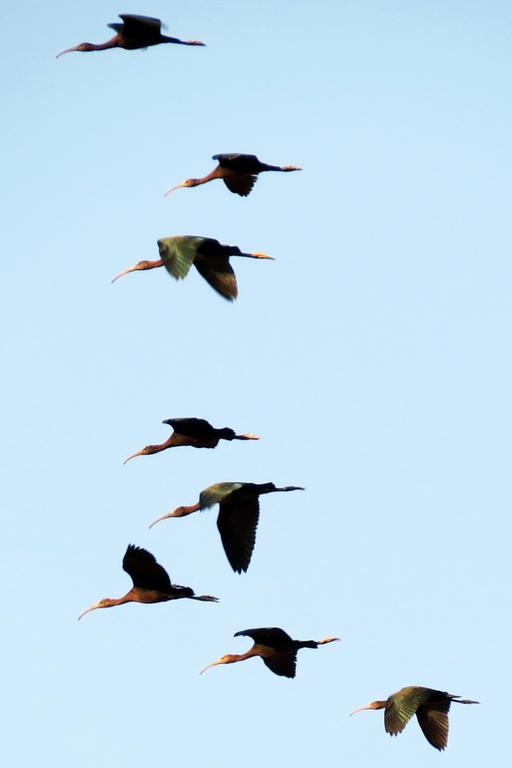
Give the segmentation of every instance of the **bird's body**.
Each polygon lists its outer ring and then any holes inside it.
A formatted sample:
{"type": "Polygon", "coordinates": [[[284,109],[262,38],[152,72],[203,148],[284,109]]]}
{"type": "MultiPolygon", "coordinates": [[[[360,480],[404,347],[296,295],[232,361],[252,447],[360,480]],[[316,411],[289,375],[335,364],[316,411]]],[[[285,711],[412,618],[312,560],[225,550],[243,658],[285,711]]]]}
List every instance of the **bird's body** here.
{"type": "Polygon", "coordinates": [[[161,259],[154,261],[140,261],[135,265],[124,270],[113,278],[113,282],[124,275],[134,271],[146,270],[164,266],[167,271],[177,280],[185,279],[193,263],[199,273],[220,295],[231,301],[237,297],[238,291],[236,277],[229,260],[231,256],[262,259],[272,259],[272,257],[260,252],[249,253],[243,252],[236,246],[222,245],[217,239],[190,235],[169,237],[158,240],[158,245],[161,259]]]}
{"type": "Polygon", "coordinates": [[[261,162],[255,155],[238,153],[215,154],[211,159],[218,160],[218,165],[205,177],[188,179],[167,191],[166,195],[178,188],[188,188],[201,185],[217,179],[223,180],[227,188],[232,192],[244,197],[248,196],[252,190],[259,174],[266,171],[287,172],[302,170],[300,167],[291,165],[283,166],[272,165],[261,162]]]}
{"type": "Polygon", "coordinates": [[[161,21],[155,18],[129,14],[120,14],[123,23],[112,23],[107,25],[117,33],[106,42],[99,44],[85,42],[65,50],[58,54],[57,58],[65,53],[77,51],[84,52],[97,51],[115,48],[130,50],[145,48],[164,43],[198,46],[205,46],[202,42],[193,40],[185,41],[162,34],[161,29],[161,21]]]}
{"type": "Polygon", "coordinates": [[[421,686],[408,686],[393,694],[385,700],[375,701],[368,705],[354,710],[351,714],[362,710],[371,709],[376,710],[385,709],[384,717],[385,731],[391,735],[397,735],[402,732],[413,715],[416,714],[420,727],[428,742],[438,750],[445,750],[447,743],[449,726],[448,713],[452,702],[464,704],[477,704],[477,701],[461,699],[460,696],[421,686]]]}
{"type": "Polygon", "coordinates": [[[340,640],[335,637],[327,637],[318,641],[309,640],[305,641],[294,640],[283,630],[277,627],[265,628],[249,629],[237,632],[234,636],[246,636],[253,639],[254,644],[245,654],[229,654],[221,657],[207,666],[202,672],[211,667],[216,665],[233,663],[254,657],[260,657],[268,668],[277,675],[294,679],[296,672],[296,658],[298,650],[305,648],[315,649],[320,645],[340,640]]]}
{"type": "Polygon", "coordinates": [[[127,458],[124,463],[137,456],[157,453],[172,447],[187,446],[214,449],[221,440],[258,440],[257,436],[248,433],[238,435],[230,428],[214,428],[207,420],[196,418],[178,418],[176,419],[167,419],[162,423],[170,425],[173,429],[173,433],[163,444],[149,445],[138,451],[127,458]]]}
{"type": "Polygon", "coordinates": [[[190,506],[182,506],[154,521],[150,527],[162,520],[172,517],[182,517],[203,509],[219,504],[219,512],[217,524],[226,556],[233,570],[239,573],[247,571],[250,563],[255,543],[256,531],[259,519],[259,496],[265,494],[276,492],[286,492],[305,489],[296,486],[276,487],[273,482],[260,484],[239,482],[221,482],[208,487],[201,492],[198,503],[190,506]]]}
{"type": "Polygon", "coordinates": [[[217,598],[206,595],[196,596],[191,588],[172,584],[169,576],[165,569],[159,564],[151,553],[144,549],[129,544],[123,559],[122,567],[129,575],[133,582],[133,587],[122,598],[104,598],[84,611],[79,618],[91,611],[98,608],[105,608],[132,602],[148,604],[186,598],[203,601],[217,602],[217,598]]]}

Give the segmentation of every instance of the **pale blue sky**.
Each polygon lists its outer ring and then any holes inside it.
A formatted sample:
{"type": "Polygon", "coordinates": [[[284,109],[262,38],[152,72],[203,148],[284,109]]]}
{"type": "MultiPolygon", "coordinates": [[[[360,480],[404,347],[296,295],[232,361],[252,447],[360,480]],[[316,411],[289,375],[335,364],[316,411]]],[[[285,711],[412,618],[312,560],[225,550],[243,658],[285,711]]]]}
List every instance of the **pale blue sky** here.
{"type": "Polygon", "coordinates": [[[5,765],[92,768],[181,765],[214,768],[332,765],[504,767],[509,756],[510,536],[512,438],[510,332],[512,315],[510,246],[512,10],[509,3],[435,0],[298,2],[211,0],[183,3],[141,0],[135,7],[95,0],[85,3],[10,3],[3,12],[4,201],[2,437],[3,497],[3,713],[5,765]],[[305,485],[307,492],[264,497],[254,558],[247,576],[233,575],[221,549],[214,510],[147,529],[149,522],[178,504],[194,502],[201,488],[223,479],[305,485]],[[235,261],[240,295],[235,305],[224,301],[194,272],[179,285],[160,269],[110,284],[112,275],[141,259],[157,259],[157,238],[177,234],[203,235],[275,256],[276,262],[235,261]],[[452,707],[448,751],[440,757],[413,722],[397,740],[385,735],[382,712],[348,717],[349,710],[413,683],[481,700],[480,707],[452,707]],[[154,606],[129,605],[75,619],[92,601],[124,594],[131,584],[120,563],[128,542],[149,548],[176,582],[222,598],[218,606],[184,601],[154,606]],[[301,640],[339,634],[343,642],[300,654],[296,680],[279,679],[258,660],[212,669],[200,678],[198,670],[223,653],[245,651],[250,641],[231,636],[240,629],[277,624],[301,640]],[[104,42],[120,11],[162,17],[172,36],[205,40],[206,49],[162,46],[142,52],[75,53],[55,61],[56,53],[81,41],[104,42]],[[302,174],[264,174],[247,200],[230,194],[220,182],[162,197],[170,185],[211,171],[213,153],[252,152],[268,163],[303,165],[302,174]],[[214,451],[179,449],[121,464],[127,454],[169,436],[162,419],[192,415],[263,436],[259,443],[225,443],[214,451]]]}

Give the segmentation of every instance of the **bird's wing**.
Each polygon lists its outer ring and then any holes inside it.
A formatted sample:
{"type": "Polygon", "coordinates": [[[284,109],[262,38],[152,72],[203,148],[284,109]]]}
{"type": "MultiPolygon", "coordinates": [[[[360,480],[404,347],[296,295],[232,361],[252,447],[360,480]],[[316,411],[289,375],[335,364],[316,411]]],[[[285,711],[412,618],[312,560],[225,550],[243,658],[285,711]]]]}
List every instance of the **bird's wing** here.
{"type": "Polygon", "coordinates": [[[187,275],[196,257],[198,247],[202,244],[204,238],[193,236],[177,236],[173,237],[169,237],[158,240],[158,245],[161,258],[167,271],[177,280],[184,279],[187,275]]]}
{"type": "Polygon", "coordinates": [[[200,492],[200,508],[203,509],[214,505],[221,502],[228,497],[234,492],[243,487],[245,483],[233,482],[222,482],[210,486],[200,492]]]}
{"type": "Polygon", "coordinates": [[[135,33],[142,31],[146,33],[150,31],[156,35],[159,35],[161,30],[161,20],[157,18],[130,14],[118,14],[124,23],[124,31],[128,34],[135,33]]]}
{"type": "Polygon", "coordinates": [[[235,502],[221,502],[217,523],[223,546],[229,562],[234,571],[239,573],[247,571],[250,563],[254,547],[259,516],[259,501],[258,497],[235,502]]]}
{"type": "Polygon", "coordinates": [[[241,196],[248,196],[252,190],[257,180],[257,175],[246,174],[248,175],[244,175],[228,176],[223,178],[224,183],[230,191],[241,196]]]}
{"type": "Polygon", "coordinates": [[[262,657],[265,664],[269,669],[277,675],[290,678],[294,678],[296,673],[296,657],[297,651],[289,651],[287,652],[275,654],[269,657],[262,657]]]}
{"type": "Polygon", "coordinates": [[[227,256],[219,256],[212,258],[205,258],[197,253],[194,263],[195,267],[204,279],[221,295],[228,300],[233,301],[238,295],[236,276],[227,256]]]}
{"type": "Polygon", "coordinates": [[[157,562],[155,557],[145,549],[129,544],[123,559],[123,569],[128,573],[132,580],[135,587],[158,590],[163,592],[171,590],[171,583],[169,575],[163,567],[157,562]]]}
{"type": "Polygon", "coordinates": [[[402,732],[411,718],[422,704],[426,702],[432,693],[431,689],[418,686],[410,686],[399,691],[389,697],[385,710],[384,721],[386,732],[390,734],[395,735],[402,732]]]}
{"type": "Polygon", "coordinates": [[[207,420],[193,417],[191,418],[179,418],[167,420],[176,433],[189,437],[200,439],[208,439],[212,437],[215,431],[211,424],[207,420]]]}
{"type": "Polygon", "coordinates": [[[283,630],[277,627],[269,627],[267,628],[260,628],[248,629],[236,632],[234,637],[241,636],[246,636],[252,638],[255,643],[268,646],[279,651],[289,649],[294,640],[283,630]]]}
{"type": "Polygon", "coordinates": [[[449,725],[448,714],[451,702],[449,698],[438,699],[434,698],[419,707],[416,713],[419,724],[428,742],[434,747],[439,750],[444,750],[447,745],[449,725]]]}
{"type": "Polygon", "coordinates": [[[212,159],[217,160],[221,167],[240,173],[254,173],[256,168],[260,165],[260,162],[255,155],[239,153],[225,153],[221,154],[213,155],[212,159]]]}

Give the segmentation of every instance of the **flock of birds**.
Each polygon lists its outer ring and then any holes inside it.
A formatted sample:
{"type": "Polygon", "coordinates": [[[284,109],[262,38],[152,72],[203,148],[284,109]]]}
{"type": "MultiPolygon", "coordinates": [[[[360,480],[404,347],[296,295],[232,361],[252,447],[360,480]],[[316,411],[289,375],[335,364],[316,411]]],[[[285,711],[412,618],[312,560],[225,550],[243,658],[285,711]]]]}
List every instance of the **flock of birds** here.
{"type": "MultiPolygon", "coordinates": [[[[189,506],[181,506],[157,519],[151,525],[171,517],[182,517],[219,504],[217,524],[225,554],[234,572],[247,572],[253,553],[259,516],[259,496],[270,493],[305,490],[297,486],[276,487],[273,483],[220,482],[201,490],[198,502],[189,506]]],[[[194,236],[177,236],[158,239],[160,260],[142,261],[116,275],[112,282],[129,272],[164,267],[177,280],[185,278],[193,264],[204,279],[225,299],[234,300],[238,294],[236,277],[229,260],[231,256],[265,259],[273,258],[260,252],[246,253],[236,246],[223,245],[213,238],[194,236]]],[[[475,704],[479,702],[422,686],[408,686],[391,695],[385,700],[377,700],[353,711],[384,709],[385,731],[393,736],[401,733],[414,714],[428,742],[438,750],[446,749],[448,736],[448,713],[452,703],[475,704]]],[[[151,604],[184,598],[215,603],[218,598],[208,595],[196,595],[192,588],[173,584],[167,572],[146,549],[129,544],[121,565],[133,582],[132,588],[121,598],[105,598],[86,609],[79,618],[91,611],[134,602],[151,604]]],[[[303,648],[314,648],[340,639],[330,636],[320,640],[293,640],[282,628],[250,628],[234,634],[253,639],[253,646],[245,653],[223,655],[201,671],[217,665],[234,663],[258,656],[275,675],[295,678],[297,652],[303,648]]],[[[203,178],[190,178],[171,188],[166,194],[180,188],[194,187],[220,178],[230,191],[244,197],[249,195],[260,172],[289,172],[302,170],[294,165],[279,166],[263,163],[254,154],[214,154],[217,166],[203,178]]],[[[59,53],[100,51],[116,47],[131,50],[167,43],[204,47],[204,42],[193,40],[185,41],[162,34],[160,19],[121,13],[122,23],[108,24],[117,33],[105,43],[95,44],[84,42],[59,53]]],[[[125,462],[138,456],[152,454],[174,447],[216,448],[220,440],[258,440],[257,436],[249,433],[238,434],[231,428],[215,428],[208,421],[198,418],[176,418],[163,421],[173,429],[172,435],[162,444],[148,445],[128,457],[125,462]]]]}

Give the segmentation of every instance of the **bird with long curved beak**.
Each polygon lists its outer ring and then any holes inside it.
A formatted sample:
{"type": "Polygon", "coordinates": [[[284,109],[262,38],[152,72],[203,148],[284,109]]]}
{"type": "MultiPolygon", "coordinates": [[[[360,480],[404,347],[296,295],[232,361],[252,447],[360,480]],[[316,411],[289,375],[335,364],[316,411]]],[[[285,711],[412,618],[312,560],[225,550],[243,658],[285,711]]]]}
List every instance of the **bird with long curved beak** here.
{"type": "Polygon", "coordinates": [[[231,256],[235,256],[256,259],[274,260],[273,257],[261,252],[242,252],[238,246],[230,246],[221,244],[218,240],[199,236],[187,235],[169,237],[158,240],[158,245],[161,258],[153,261],[143,260],[115,275],[111,282],[113,283],[121,277],[131,272],[140,271],[163,267],[177,280],[185,279],[193,263],[199,273],[220,295],[231,301],[237,297],[238,291],[236,277],[229,260],[231,256]]]}
{"type": "Polygon", "coordinates": [[[260,172],[290,172],[303,170],[300,166],[290,165],[280,166],[263,163],[255,155],[238,153],[225,153],[215,155],[211,158],[218,161],[218,165],[209,173],[205,176],[200,178],[189,178],[167,190],[163,196],[167,196],[177,189],[195,187],[217,179],[223,180],[229,191],[244,197],[248,196],[252,190],[260,172]]]}
{"type": "Polygon", "coordinates": [[[367,710],[379,710],[384,709],[384,720],[385,730],[388,734],[396,736],[404,730],[408,722],[415,714],[425,737],[432,746],[439,750],[444,750],[447,745],[449,726],[448,713],[452,703],[469,704],[478,704],[478,701],[462,699],[457,695],[421,686],[408,686],[391,695],[385,700],[376,700],[367,705],[353,710],[350,715],[367,710]]]}
{"type": "Polygon", "coordinates": [[[221,482],[202,490],[197,503],[187,506],[181,506],[152,522],[150,528],[160,521],[173,517],[183,517],[219,503],[219,510],[217,525],[225,553],[230,564],[234,571],[239,573],[247,571],[251,560],[256,538],[256,534],[259,518],[259,496],[264,494],[288,492],[305,489],[297,486],[278,487],[273,483],[221,482]]]}
{"type": "Polygon", "coordinates": [[[275,627],[243,630],[235,633],[234,637],[247,636],[253,639],[254,643],[250,649],[242,654],[227,654],[222,656],[209,664],[201,670],[200,675],[212,666],[235,663],[253,657],[260,657],[268,668],[277,675],[291,678],[295,677],[296,669],[296,658],[298,650],[305,648],[315,649],[322,645],[341,640],[339,638],[330,636],[317,641],[312,640],[304,641],[294,640],[282,629],[275,627]]]}
{"type": "Polygon", "coordinates": [[[117,33],[106,42],[99,44],[84,42],[60,52],[56,58],[70,52],[88,52],[105,50],[115,48],[130,50],[145,48],[164,43],[170,43],[188,46],[206,46],[203,42],[195,40],[182,40],[162,34],[161,30],[164,26],[158,18],[129,14],[120,14],[123,23],[112,23],[107,26],[117,33]]]}
{"type": "Polygon", "coordinates": [[[159,564],[151,553],[144,549],[130,544],[127,548],[122,564],[123,570],[132,578],[133,586],[122,598],[105,598],[92,605],[80,614],[79,620],[86,614],[96,609],[112,607],[133,602],[147,604],[163,602],[185,598],[201,601],[212,602],[218,602],[218,598],[207,595],[196,596],[192,588],[173,584],[166,570],[159,564]]]}
{"type": "Polygon", "coordinates": [[[164,443],[155,445],[148,445],[128,457],[124,462],[125,465],[130,459],[139,456],[157,453],[172,447],[187,446],[198,448],[215,448],[221,440],[231,441],[236,440],[260,440],[258,436],[249,433],[241,434],[236,434],[232,428],[214,428],[207,420],[196,418],[176,418],[164,420],[162,424],[167,424],[173,428],[173,433],[164,443]]]}

